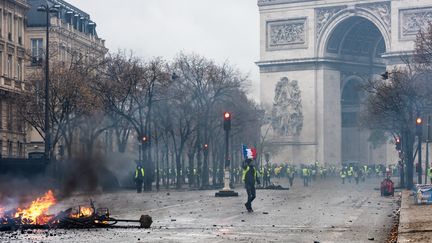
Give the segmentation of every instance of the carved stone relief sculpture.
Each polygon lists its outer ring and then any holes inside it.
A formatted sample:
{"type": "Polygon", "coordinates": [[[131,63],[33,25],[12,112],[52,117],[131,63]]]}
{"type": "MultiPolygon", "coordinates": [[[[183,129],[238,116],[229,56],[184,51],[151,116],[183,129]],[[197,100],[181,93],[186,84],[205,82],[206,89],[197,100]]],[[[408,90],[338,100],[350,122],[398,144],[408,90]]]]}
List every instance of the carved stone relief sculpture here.
{"type": "Polygon", "coordinates": [[[391,28],[391,11],[390,2],[380,2],[376,3],[364,4],[357,5],[355,6],[362,8],[363,8],[373,13],[377,18],[382,20],[382,21],[390,34],[391,28]]]}
{"type": "Polygon", "coordinates": [[[423,30],[427,29],[429,23],[432,22],[432,8],[424,8],[422,9],[408,9],[400,11],[400,37],[408,37],[415,38],[420,29],[424,29],[423,30]]]}
{"type": "Polygon", "coordinates": [[[287,77],[283,77],[277,84],[275,90],[275,94],[273,107],[272,112],[272,121],[271,125],[275,133],[280,136],[298,136],[301,132],[303,125],[303,116],[301,94],[297,81],[295,80],[290,81],[287,77]]]}
{"type": "Polygon", "coordinates": [[[326,25],[338,12],[347,7],[345,6],[336,6],[338,7],[334,7],[320,8],[316,9],[316,29],[317,37],[319,36],[326,25]]]}
{"type": "Polygon", "coordinates": [[[275,49],[294,48],[300,46],[304,46],[306,42],[306,34],[305,30],[306,26],[305,25],[306,19],[294,19],[296,20],[291,20],[271,21],[267,22],[267,41],[269,49],[275,49]]]}
{"type": "MultiPolygon", "coordinates": [[[[376,3],[360,4],[355,5],[355,9],[364,9],[371,13],[381,20],[386,27],[389,32],[391,28],[391,11],[390,2],[380,2],[376,3]]],[[[319,37],[327,24],[341,11],[347,8],[347,6],[337,6],[333,7],[317,8],[316,11],[316,34],[317,38],[319,37]]]]}

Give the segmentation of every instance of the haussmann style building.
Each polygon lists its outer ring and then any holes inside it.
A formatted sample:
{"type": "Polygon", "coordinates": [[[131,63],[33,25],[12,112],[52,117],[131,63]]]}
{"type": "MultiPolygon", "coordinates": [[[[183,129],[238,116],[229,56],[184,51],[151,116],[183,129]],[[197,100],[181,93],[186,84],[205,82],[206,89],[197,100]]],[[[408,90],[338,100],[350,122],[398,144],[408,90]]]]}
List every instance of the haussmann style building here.
{"type": "MultiPolygon", "coordinates": [[[[27,29],[25,42],[29,52],[30,56],[26,66],[26,72],[29,78],[33,77],[32,73],[43,68],[46,38],[46,13],[38,11],[38,7],[47,3],[51,6],[57,7],[58,11],[51,14],[49,36],[49,43],[50,63],[61,62],[67,63],[71,61],[71,55],[79,54],[84,56],[103,57],[108,51],[105,45],[105,41],[97,36],[96,23],[92,21],[89,14],[62,0],[27,0],[31,7],[27,14],[27,29]]],[[[44,142],[41,136],[33,129],[28,135],[27,152],[44,152],[44,142]]],[[[35,81],[45,82],[44,79],[35,81]]]]}
{"type": "Polygon", "coordinates": [[[26,156],[25,147],[26,141],[25,122],[16,115],[19,109],[14,103],[14,96],[24,91],[25,87],[25,73],[24,68],[25,64],[26,50],[25,42],[26,30],[25,23],[26,13],[31,6],[24,0],[1,0],[0,3],[0,154],[1,158],[22,158],[26,156]]]}

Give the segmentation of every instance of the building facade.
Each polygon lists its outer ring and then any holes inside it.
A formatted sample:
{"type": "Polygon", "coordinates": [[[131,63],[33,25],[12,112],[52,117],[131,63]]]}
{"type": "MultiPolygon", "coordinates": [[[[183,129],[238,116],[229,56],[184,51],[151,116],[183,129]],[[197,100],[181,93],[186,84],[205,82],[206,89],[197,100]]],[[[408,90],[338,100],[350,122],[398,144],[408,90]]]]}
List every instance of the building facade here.
{"type": "MultiPolygon", "coordinates": [[[[32,5],[27,15],[28,20],[27,23],[26,44],[30,56],[26,70],[27,76],[32,77],[35,71],[40,71],[44,61],[44,57],[46,41],[46,13],[37,11],[37,7],[47,3],[51,6],[55,6],[59,9],[57,13],[52,13],[50,21],[50,33],[49,37],[50,47],[50,63],[54,64],[60,62],[68,64],[73,56],[78,55],[85,57],[103,57],[108,51],[105,45],[105,41],[97,36],[96,23],[92,21],[89,14],[62,0],[27,0],[32,5]]],[[[44,142],[40,135],[33,129],[28,135],[27,152],[44,152],[44,142]]],[[[38,80],[42,82],[45,80],[38,80]]]]}
{"type": "Polygon", "coordinates": [[[432,20],[432,2],[428,0],[295,0],[258,0],[260,16],[260,59],[257,63],[260,69],[261,91],[261,101],[268,113],[270,124],[265,128],[268,132],[266,144],[277,148],[274,160],[283,162],[306,163],[314,162],[339,164],[345,162],[376,163],[397,162],[397,154],[392,144],[375,147],[369,139],[370,131],[363,129],[359,123],[359,117],[365,95],[357,88],[365,81],[377,78],[393,66],[403,63],[401,57],[413,52],[416,35],[420,29],[427,27],[432,20]]]}
{"type": "Polygon", "coordinates": [[[26,1],[22,0],[1,0],[0,3],[0,154],[2,158],[20,158],[25,157],[25,153],[26,135],[25,131],[26,127],[22,119],[17,116],[19,109],[14,103],[13,97],[17,94],[24,91],[25,85],[25,73],[24,69],[25,61],[25,36],[26,32],[25,21],[26,13],[30,7],[26,1]]]}

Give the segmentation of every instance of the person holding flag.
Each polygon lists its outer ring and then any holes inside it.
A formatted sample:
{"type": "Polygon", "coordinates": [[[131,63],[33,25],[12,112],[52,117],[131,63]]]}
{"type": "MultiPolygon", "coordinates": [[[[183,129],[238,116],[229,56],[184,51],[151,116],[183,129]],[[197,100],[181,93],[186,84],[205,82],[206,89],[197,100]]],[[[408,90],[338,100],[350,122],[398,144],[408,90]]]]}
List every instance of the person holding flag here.
{"type": "Polygon", "coordinates": [[[252,201],[256,198],[256,194],[255,183],[261,184],[260,183],[259,178],[257,170],[254,166],[253,160],[256,159],[256,149],[254,148],[249,149],[246,145],[243,145],[243,152],[245,160],[242,167],[243,167],[242,179],[245,184],[245,188],[248,196],[247,203],[246,201],[245,206],[248,211],[249,212],[253,212],[252,205],[252,201]]]}

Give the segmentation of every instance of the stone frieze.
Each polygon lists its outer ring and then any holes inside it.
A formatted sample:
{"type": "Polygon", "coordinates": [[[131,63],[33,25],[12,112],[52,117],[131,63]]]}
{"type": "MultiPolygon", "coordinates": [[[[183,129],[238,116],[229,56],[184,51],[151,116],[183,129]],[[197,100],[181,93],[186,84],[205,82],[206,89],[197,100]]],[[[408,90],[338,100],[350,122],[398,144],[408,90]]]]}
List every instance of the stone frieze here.
{"type": "Polygon", "coordinates": [[[306,43],[306,19],[305,18],[301,19],[281,20],[275,21],[271,21],[267,22],[267,45],[268,49],[277,49],[292,48],[305,45],[306,43]]]}
{"type": "Polygon", "coordinates": [[[414,38],[420,30],[424,30],[428,28],[429,23],[432,23],[432,8],[420,8],[416,9],[408,9],[400,10],[400,37],[410,37],[414,38]]]}

